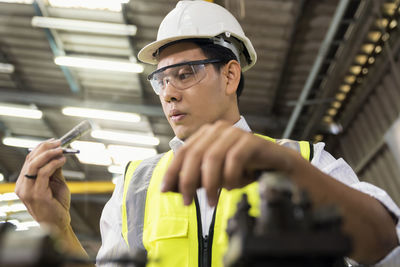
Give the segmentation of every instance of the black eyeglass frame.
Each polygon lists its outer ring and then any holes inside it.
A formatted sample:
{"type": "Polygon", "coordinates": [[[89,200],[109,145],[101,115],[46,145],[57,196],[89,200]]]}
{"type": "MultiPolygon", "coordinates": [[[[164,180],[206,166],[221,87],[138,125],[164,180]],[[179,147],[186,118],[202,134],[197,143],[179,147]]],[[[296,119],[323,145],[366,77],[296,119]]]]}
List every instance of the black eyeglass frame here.
{"type": "Polygon", "coordinates": [[[193,65],[210,64],[219,63],[223,61],[224,60],[218,59],[203,59],[205,60],[201,60],[193,61],[183,62],[167,66],[164,67],[157,70],[156,70],[149,75],[148,74],[147,80],[150,81],[153,77],[156,74],[164,71],[170,68],[186,65],[193,65]]]}

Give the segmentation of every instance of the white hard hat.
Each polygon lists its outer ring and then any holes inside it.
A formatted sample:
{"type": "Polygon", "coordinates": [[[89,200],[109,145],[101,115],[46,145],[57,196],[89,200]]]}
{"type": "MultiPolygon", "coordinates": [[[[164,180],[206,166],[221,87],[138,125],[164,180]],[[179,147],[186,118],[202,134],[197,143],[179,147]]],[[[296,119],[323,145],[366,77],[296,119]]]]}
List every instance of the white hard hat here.
{"type": "Polygon", "coordinates": [[[164,19],[161,23],[158,32],[156,41],[149,44],[139,51],[138,59],[146,63],[157,64],[157,56],[159,48],[169,43],[176,41],[185,39],[200,38],[211,39],[215,43],[229,48],[237,56],[243,71],[247,70],[255,64],[257,57],[255,50],[250,41],[245,35],[240,25],[234,16],[224,8],[216,4],[205,1],[179,1],[176,6],[164,19]]]}

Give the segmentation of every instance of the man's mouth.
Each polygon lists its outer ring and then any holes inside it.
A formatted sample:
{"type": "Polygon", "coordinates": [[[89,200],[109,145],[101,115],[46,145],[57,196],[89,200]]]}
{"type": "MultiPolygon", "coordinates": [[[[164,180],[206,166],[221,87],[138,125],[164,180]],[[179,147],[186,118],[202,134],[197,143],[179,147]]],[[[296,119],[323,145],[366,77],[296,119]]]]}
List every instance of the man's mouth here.
{"type": "Polygon", "coordinates": [[[186,117],[187,114],[177,110],[172,110],[169,114],[169,116],[173,122],[178,122],[182,120],[186,117]]]}

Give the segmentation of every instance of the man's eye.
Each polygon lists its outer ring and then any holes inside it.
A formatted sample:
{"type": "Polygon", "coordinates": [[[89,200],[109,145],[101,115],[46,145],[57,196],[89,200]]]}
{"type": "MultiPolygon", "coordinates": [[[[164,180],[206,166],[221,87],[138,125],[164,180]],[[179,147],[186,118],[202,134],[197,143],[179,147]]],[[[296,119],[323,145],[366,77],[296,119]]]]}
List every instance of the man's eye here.
{"type": "Polygon", "coordinates": [[[189,78],[192,77],[193,73],[194,72],[184,72],[186,73],[182,73],[178,74],[178,79],[180,80],[184,80],[189,78]]]}

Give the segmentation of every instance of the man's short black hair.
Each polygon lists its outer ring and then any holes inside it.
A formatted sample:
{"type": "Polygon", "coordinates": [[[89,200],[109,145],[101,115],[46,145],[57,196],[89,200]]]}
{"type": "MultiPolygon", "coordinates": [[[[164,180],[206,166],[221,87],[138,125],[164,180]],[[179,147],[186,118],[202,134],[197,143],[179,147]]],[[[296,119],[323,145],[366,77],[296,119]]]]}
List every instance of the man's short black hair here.
{"type": "MultiPolygon", "coordinates": [[[[234,60],[238,61],[238,60],[234,53],[229,49],[220,45],[214,44],[211,40],[207,39],[200,39],[194,38],[192,39],[184,39],[171,42],[159,48],[153,56],[156,56],[162,52],[165,48],[177,43],[184,42],[191,42],[195,44],[201,48],[205,56],[209,59],[220,59],[221,62],[213,64],[218,72],[222,66],[226,65],[229,61],[234,60]]],[[[237,99],[239,99],[244,87],[244,76],[242,71],[241,73],[240,80],[236,91],[237,99]]]]}
{"type": "MultiPolygon", "coordinates": [[[[213,65],[218,71],[222,68],[221,67],[228,63],[229,61],[234,60],[238,61],[238,60],[235,55],[231,50],[227,48],[210,42],[206,42],[202,41],[198,40],[200,41],[194,41],[194,43],[200,47],[207,58],[214,59],[219,59],[222,61],[218,63],[214,63],[213,65]]],[[[244,88],[244,79],[243,72],[241,72],[240,80],[236,91],[237,96],[238,100],[244,88]]]]}

